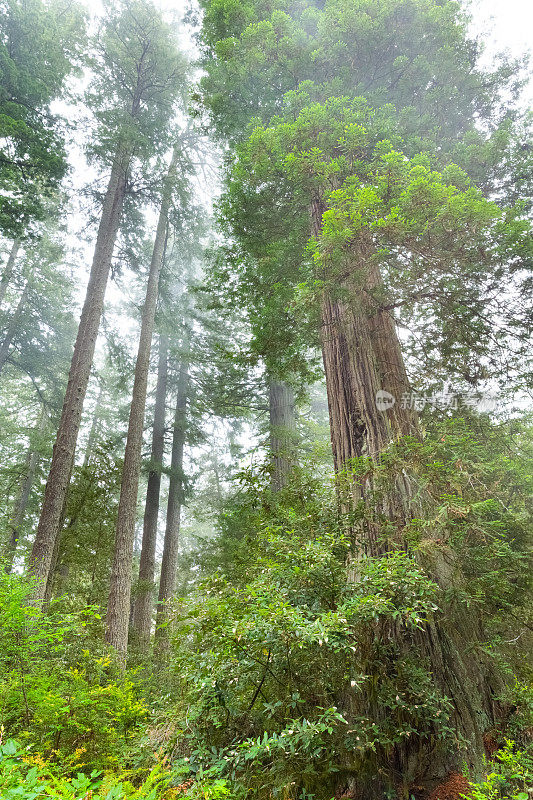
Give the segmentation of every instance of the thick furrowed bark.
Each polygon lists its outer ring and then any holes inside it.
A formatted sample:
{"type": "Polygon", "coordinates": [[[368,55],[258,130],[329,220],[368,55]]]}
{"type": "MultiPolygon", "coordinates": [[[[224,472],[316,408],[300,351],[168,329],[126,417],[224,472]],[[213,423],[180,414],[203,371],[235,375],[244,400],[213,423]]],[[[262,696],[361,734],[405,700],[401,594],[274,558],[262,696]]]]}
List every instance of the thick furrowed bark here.
{"type": "Polygon", "coordinates": [[[114,247],[122,213],[129,158],[129,154],[123,150],[119,150],[114,162],[104,201],[90,275],[70,369],[68,383],[45,491],[41,515],[30,559],[29,572],[36,580],[36,599],[42,599],[49,574],[54,547],[58,534],[73,466],[85,395],[88,385],[114,247]]]}
{"type": "MultiPolygon", "coordinates": [[[[357,551],[377,558],[392,548],[410,549],[403,537],[403,527],[430,502],[418,488],[415,476],[400,472],[388,488],[375,495],[372,477],[352,479],[349,465],[361,455],[379,463],[381,452],[402,436],[418,436],[417,416],[401,403],[401,396],[409,387],[400,345],[393,319],[389,312],[380,310],[376,301],[381,279],[368,245],[361,241],[351,252],[351,269],[345,270],[342,285],[324,291],[322,306],[322,349],[327,388],[335,472],[343,474],[341,500],[344,511],[363,499],[367,504],[375,521],[364,522],[358,530],[357,551]],[[375,402],[378,391],[390,392],[396,401],[386,409],[381,411],[375,402]],[[380,520],[392,522],[393,534],[383,537],[380,520]]],[[[436,745],[431,730],[420,736],[415,735],[377,755],[375,780],[358,775],[358,764],[346,770],[344,787],[353,797],[380,800],[389,784],[395,784],[402,798],[413,780],[428,785],[444,778],[452,769],[461,770],[463,762],[478,770],[483,757],[483,734],[495,720],[494,690],[499,686],[493,668],[481,652],[482,632],[476,614],[460,608],[446,608],[446,614],[437,614],[415,635],[391,628],[390,635],[400,654],[407,654],[427,668],[440,695],[449,699],[452,705],[449,724],[456,732],[456,742],[436,745]]],[[[416,553],[420,564],[435,582],[446,590],[462,581],[451,548],[435,541],[424,555],[416,553]]],[[[362,713],[377,720],[384,711],[364,697],[356,702],[343,698],[340,703],[348,715],[362,713]]],[[[310,214],[314,236],[320,236],[322,207],[316,202],[310,214]]],[[[357,555],[351,572],[353,581],[358,579],[357,555]]]]}
{"type": "Polygon", "coordinates": [[[125,656],[127,649],[131,594],[133,549],[145,411],[151,347],[159,287],[159,278],[164,255],[168,222],[168,215],[179,150],[175,148],[165,182],[152,256],[144,305],[133,389],[118,511],[116,534],[106,621],[106,639],[120,654],[125,656]]]}
{"type": "Polygon", "coordinates": [[[188,364],[182,363],[180,369],[174,421],[170,480],[163,554],[162,559],[155,630],[156,646],[159,651],[164,650],[168,645],[169,634],[168,629],[168,602],[174,595],[176,587],[181,507],[183,500],[183,460],[186,431],[187,400],[189,383],[188,364]]]}
{"type": "Polygon", "coordinates": [[[295,460],[295,446],[294,439],[296,428],[296,421],[294,399],[294,393],[291,387],[285,382],[270,380],[269,385],[269,416],[270,438],[270,449],[272,464],[271,484],[273,491],[279,491],[286,486],[295,460]]]}
{"type": "Polygon", "coordinates": [[[153,590],[155,571],[155,560],[157,536],[157,528],[160,498],[161,473],[164,451],[165,411],[168,370],[168,338],[160,335],[159,344],[159,352],[158,373],[155,402],[151,456],[151,470],[149,471],[143,526],[143,534],[139,570],[139,587],[135,602],[133,623],[141,647],[146,647],[150,640],[153,605],[153,590]]]}

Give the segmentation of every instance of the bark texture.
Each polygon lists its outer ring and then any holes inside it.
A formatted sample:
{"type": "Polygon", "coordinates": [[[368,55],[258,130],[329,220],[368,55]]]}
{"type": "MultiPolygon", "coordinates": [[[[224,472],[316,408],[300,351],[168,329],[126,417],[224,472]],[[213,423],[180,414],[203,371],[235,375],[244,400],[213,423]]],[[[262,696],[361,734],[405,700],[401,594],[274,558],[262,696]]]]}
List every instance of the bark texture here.
{"type": "Polygon", "coordinates": [[[183,501],[183,459],[186,434],[187,412],[187,402],[189,387],[189,364],[183,361],[180,367],[173,430],[173,436],[170,479],[166,523],[157,608],[155,637],[157,648],[163,651],[168,645],[168,602],[174,595],[176,588],[181,508],[183,501]]]}
{"type": "Polygon", "coordinates": [[[0,280],[0,309],[1,309],[9,285],[13,274],[17,256],[20,249],[21,241],[17,239],[13,241],[9,256],[0,280]]]}
{"type": "Polygon", "coordinates": [[[73,354],[60,422],[55,444],[38,527],[30,559],[30,573],[37,579],[36,590],[37,599],[43,597],[62,516],[73,466],[85,395],[88,385],[114,247],[122,213],[130,155],[123,148],[119,148],[113,164],[103,206],[90,275],[73,354]]]}
{"type": "Polygon", "coordinates": [[[150,640],[152,620],[158,516],[159,512],[161,479],[164,451],[165,419],[165,410],[168,376],[168,338],[160,335],[159,344],[158,375],[157,380],[154,413],[151,454],[143,524],[143,534],[139,567],[139,584],[134,609],[134,627],[141,647],[145,648],[150,640]]]}
{"type": "Polygon", "coordinates": [[[164,254],[168,224],[168,216],[179,150],[175,148],[164,184],[147,285],[136,364],[118,510],[115,543],[106,621],[106,640],[124,657],[127,650],[131,592],[133,551],[138,489],[140,472],[145,410],[152,340],[159,287],[159,280],[164,254]]]}
{"type": "MultiPolygon", "coordinates": [[[[363,522],[357,533],[357,551],[377,558],[390,549],[409,549],[401,534],[405,524],[420,514],[421,494],[414,475],[397,474],[389,489],[375,493],[371,477],[355,479],[350,478],[350,463],[363,455],[378,463],[381,452],[401,436],[419,436],[417,415],[400,403],[409,386],[393,315],[380,307],[381,278],[373,254],[371,241],[361,236],[358,242],[353,242],[338,280],[326,282],[322,303],[321,341],[328,396],[332,445],[335,470],[344,483],[343,502],[348,494],[350,507],[363,500],[371,509],[372,520],[363,522]],[[379,409],[379,392],[387,392],[395,401],[379,409]],[[392,534],[383,535],[380,519],[392,524],[392,534]]],[[[449,722],[456,735],[456,742],[437,743],[436,731],[410,737],[378,755],[375,775],[361,777],[355,764],[347,769],[344,788],[352,797],[381,800],[391,781],[396,784],[399,796],[403,797],[413,782],[429,785],[442,779],[465,762],[474,770],[479,769],[484,752],[483,734],[495,721],[494,691],[498,685],[492,666],[481,653],[482,631],[475,614],[460,608],[447,608],[445,614],[438,614],[414,635],[392,628],[388,635],[400,654],[409,654],[428,669],[439,695],[451,699],[452,709],[449,722]]],[[[462,580],[451,548],[442,542],[430,542],[421,565],[443,589],[450,589],[462,580]]],[[[339,703],[349,715],[362,714],[376,720],[385,712],[368,700],[363,708],[352,699],[343,698],[339,703]]],[[[311,207],[312,233],[320,236],[323,206],[316,200],[311,207]]],[[[356,564],[352,571],[353,580],[358,580],[356,564]]]]}
{"type": "Polygon", "coordinates": [[[271,485],[273,491],[279,491],[286,486],[295,460],[295,444],[296,420],[293,388],[283,381],[269,380],[269,417],[270,439],[270,450],[272,462],[271,485]]]}
{"type": "MultiPolygon", "coordinates": [[[[335,288],[335,294],[329,289],[323,293],[321,315],[321,339],[323,359],[326,376],[334,464],[336,472],[341,472],[352,459],[364,455],[377,459],[381,451],[401,436],[419,434],[417,415],[407,407],[402,407],[401,396],[409,390],[409,383],[394,320],[390,312],[381,309],[375,297],[379,292],[381,279],[377,265],[372,260],[372,243],[363,239],[354,245],[343,270],[342,280],[335,288]],[[385,392],[393,398],[392,404],[386,411],[378,408],[379,392],[385,392]]],[[[323,205],[317,201],[313,204],[311,214],[313,235],[320,236],[323,205]]]]}

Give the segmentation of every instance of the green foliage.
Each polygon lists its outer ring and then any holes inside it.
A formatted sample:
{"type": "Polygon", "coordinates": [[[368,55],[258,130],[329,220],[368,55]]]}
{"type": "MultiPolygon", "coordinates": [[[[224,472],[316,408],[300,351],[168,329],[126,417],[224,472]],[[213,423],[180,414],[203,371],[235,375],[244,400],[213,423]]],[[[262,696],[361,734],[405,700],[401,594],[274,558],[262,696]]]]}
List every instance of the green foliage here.
{"type": "MultiPolygon", "coordinates": [[[[368,499],[368,507],[355,512],[356,519],[374,519],[371,506],[398,473],[405,469],[414,476],[420,495],[426,498],[422,515],[411,520],[403,531],[406,541],[422,555],[434,553],[438,547],[456,553],[468,588],[450,590],[453,595],[475,605],[487,618],[488,623],[496,618],[502,623],[508,613],[526,614],[531,595],[530,562],[532,497],[531,476],[529,468],[531,436],[529,427],[516,422],[497,427],[482,419],[431,419],[427,437],[421,441],[406,439],[388,450],[379,465],[370,465],[366,459],[352,466],[356,475],[365,475],[370,468],[374,474],[374,495],[368,499]]],[[[381,519],[386,535],[394,535],[394,531],[381,519]]]]}
{"type": "Polygon", "coordinates": [[[160,765],[156,765],[142,781],[141,785],[134,786],[125,776],[104,775],[95,769],[88,776],[82,772],[78,772],[75,777],[67,778],[59,777],[55,774],[53,766],[38,756],[33,755],[14,740],[10,739],[3,744],[0,738],[0,789],[3,800],[38,800],[38,798],[53,798],[57,800],[130,800],[153,800],[176,797],[175,793],[165,791],[171,777],[160,765]]]}
{"type": "Polygon", "coordinates": [[[252,116],[267,121],[280,110],[283,95],[305,81],[311,81],[320,100],[345,94],[366,96],[375,106],[394,101],[408,126],[440,131],[447,137],[472,126],[473,114],[488,118],[499,106],[502,92],[516,85],[515,65],[503,61],[490,75],[478,66],[480,47],[467,33],[468,19],[458,3],[433,0],[348,0],[306,2],[249,0],[245,4],[231,0],[202,0],[206,75],[202,80],[202,98],[220,135],[241,136],[252,116]]]}
{"type": "Polygon", "coordinates": [[[252,348],[272,371],[309,378],[309,353],[318,343],[318,301],[326,288],[332,287],[353,303],[366,277],[354,268],[354,249],[363,240],[374,253],[367,265],[380,269],[384,287],[373,287],[368,305],[392,311],[413,334],[406,344],[411,363],[418,372],[441,380],[448,374],[464,385],[473,385],[490,376],[498,377],[509,394],[532,378],[522,366],[528,355],[529,307],[522,299],[532,288],[525,274],[532,262],[529,228],[519,190],[529,188],[531,150],[522,146],[532,122],[508,106],[522,79],[520,65],[502,59],[491,72],[480,65],[481,44],[469,37],[467,16],[459,3],[433,0],[364,0],[313,2],[203,0],[204,75],[197,100],[207,111],[218,135],[230,140],[233,146],[220,217],[225,232],[235,239],[221,254],[213,276],[227,305],[237,302],[245,306],[253,334],[252,348]],[[312,198],[325,210],[322,258],[313,264],[306,249],[312,198]],[[410,178],[399,176],[398,194],[384,180],[412,158],[410,178]],[[374,148],[381,142],[381,157],[389,151],[388,167],[376,165],[374,148]],[[509,211],[502,215],[483,198],[496,196],[509,211]],[[456,187],[456,195],[447,199],[435,182],[456,187]],[[456,161],[479,185],[478,192],[452,163],[456,161]]]}
{"type": "Polygon", "coordinates": [[[432,687],[424,666],[398,650],[388,633],[394,628],[413,636],[436,610],[440,592],[406,553],[392,552],[384,559],[364,559],[357,564],[358,583],[352,581],[345,562],[350,543],[342,534],[327,502],[321,508],[310,495],[295,506],[280,505],[273,514],[263,511],[262,524],[242,540],[239,555],[242,584],[220,575],[208,579],[177,613],[173,666],[180,677],[188,714],[176,746],[182,751],[185,745],[192,773],[209,767],[257,791],[267,787],[276,792],[288,784],[323,795],[337,772],[371,770],[375,754],[412,735],[424,736],[437,719],[438,736],[447,736],[447,703],[432,687]],[[376,713],[369,718],[364,710],[366,694],[370,692],[376,713]],[[351,709],[349,725],[338,702],[351,709]]]}
{"type": "Polygon", "coordinates": [[[429,376],[450,376],[470,387],[489,375],[500,380],[506,393],[527,382],[529,311],[522,298],[530,289],[525,273],[533,261],[529,223],[522,203],[504,209],[486,199],[461,168],[444,158],[441,146],[402,130],[395,107],[374,108],[364,98],[334,97],[317,104],[304,87],[286,96],[284,114],[254,128],[246,141],[237,148],[220,209],[226,227],[239,242],[227,255],[227,266],[238,273],[223,289],[229,302],[236,297],[248,307],[256,345],[269,361],[272,353],[281,351],[280,363],[291,358],[296,372],[309,345],[317,345],[318,311],[324,291],[372,314],[383,308],[396,313],[401,323],[414,332],[406,345],[413,367],[429,376]],[[312,197],[320,198],[321,232],[309,241],[308,222],[312,197]],[[504,310],[501,292],[509,292],[504,310]]]}
{"type": "Polygon", "coordinates": [[[120,484],[122,461],[116,455],[116,444],[108,439],[97,446],[88,462],[74,469],[65,512],[65,526],[62,534],[53,589],[58,599],[58,607],[73,609],[100,602],[107,590],[109,566],[113,547],[120,484]]]}
{"type": "Polygon", "coordinates": [[[533,757],[530,751],[518,750],[512,741],[506,740],[505,745],[496,753],[494,761],[489,764],[487,774],[482,782],[474,784],[468,795],[468,800],[523,800],[528,800],[533,779],[533,757]]]}
{"type": "Polygon", "coordinates": [[[105,165],[112,162],[119,147],[143,163],[146,171],[148,158],[166,153],[170,143],[170,123],[174,114],[176,100],[183,99],[186,93],[186,64],[178,49],[174,32],[150,0],[132,0],[128,2],[109,2],[96,39],[96,50],[93,61],[94,78],[86,94],[86,101],[93,111],[97,121],[97,131],[88,148],[89,155],[105,165]]]}
{"type": "MultiPolygon", "coordinates": [[[[474,428],[463,420],[443,420],[424,442],[404,441],[387,451],[378,466],[365,459],[353,464],[351,479],[366,478],[372,469],[374,492],[379,495],[402,469],[416,476],[422,495],[432,498],[426,514],[412,521],[403,532],[410,550],[394,549],[397,532],[374,512],[375,496],[343,516],[328,488],[308,475],[294,475],[292,485],[275,495],[268,490],[268,473],[243,473],[241,490],[221,520],[221,535],[207,566],[222,565],[176,608],[172,665],[180,699],[174,712],[176,731],[167,736],[165,744],[193,778],[205,774],[232,782],[233,790],[258,796],[292,786],[295,796],[329,797],[333,786],[351,774],[371,776],[397,742],[410,738],[413,743],[430,736],[444,744],[454,734],[448,724],[449,700],[438,692],[423,660],[412,656],[427,624],[458,608],[475,608],[491,625],[491,639],[483,644],[498,659],[520,660],[504,642],[511,630],[509,610],[520,625],[530,603],[529,512],[523,505],[528,479],[503,430],[474,428]],[[364,557],[357,544],[357,530],[371,521],[380,526],[386,554],[379,558],[364,557]],[[456,566],[457,578],[433,583],[424,567],[443,557],[456,566]]],[[[527,689],[517,689],[507,701],[523,709],[515,715],[513,734],[528,725],[527,689]]],[[[519,435],[513,448],[524,446],[519,435]]]]}
{"type": "Polygon", "coordinates": [[[7,575],[2,571],[0,575],[0,644],[1,690],[0,721],[8,736],[15,736],[22,744],[36,746],[46,757],[58,762],[66,773],[85,766],[90,769],[117,767],[126,761],[148,712],[139,694],[138,682],[134,683],[130,676],[121,677],[110,656],[99,642],[101,638],[101,621],[97,609],[90,607],[70,614],[60,613],[53,603],[46,614],[30,602],[31,586],[18,576],[7,575]]]}
{"type": "Polygon", "coordinates": [[[47,402],[59,404],[64,388],[71,344],[75,334],[75,325],[72,310],[72,299],[74,283],[66,265],[66,256],[62,238],[64,231],[59,222],[60,215],[64,210],[60,202],[48,205],[48,220],[36,229],[34,241],[26,244],[6,294],[5,304],[0,313],[0,329],[5,335],[13,320],[16,324],[13,330],[8,363],[3,369],[13,368],[18,374],[26,374],[38,381],[37,385],[47,389],[47,402]],[[19,313],[18,320],[16,316],[17,308],[19,313]]]}
{"type": "Polygon", "coordinates": [[[35,0],[4,0],[0,7],[0,137],[2,143],[0,151],[0,229],[7,237],[26,236],[30,224],[47,216],[46,199],[54,194],[67,169],[63,135],[56,117],[51,113],[50,103],[57,98],[64,87],[65,78],[77,67],[85,39],[84,20],[85,15],[80,5],[70,2],[66,8],[62,2],[35,0]]]}

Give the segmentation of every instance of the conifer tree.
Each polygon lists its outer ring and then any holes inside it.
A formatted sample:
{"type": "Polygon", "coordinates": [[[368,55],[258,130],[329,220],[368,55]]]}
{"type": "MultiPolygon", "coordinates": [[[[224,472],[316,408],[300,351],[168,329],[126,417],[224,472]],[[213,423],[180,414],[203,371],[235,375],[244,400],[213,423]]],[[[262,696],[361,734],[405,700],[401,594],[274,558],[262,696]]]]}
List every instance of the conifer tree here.
{"type": "Polygon", "coordinates": [[[151,347],[159,288],[159,278],[164,256],[165,245],[168,233],[168,218],[180,152],[176,144],[163,186],[160,209],[149,272],[143,311],[130,413],[117,522],[116,539],[107,616],[107,641],[123,654],[127,651],[128,627],[131,589],[133,548],[144,424],[145,410],[151,347]]]}
{"type": "MultiPolygon", "coordinates": [[[[503,100],[518,82],[516,66],[505,62],[491,72],[478,67],[478,45],[468,36],[467,21],[456,3],[434,0],[351,0],[310,3],[244,4],[204,1],[205,78],[202,98],[220,135],[229,137],[235,146],[221,214],[243,250],[234,262],[243,284],[257,287],[270,272],[279,297],[303,298],[303,314],[316,328],[311,344],[320,342],[328,396],[335,473],[347,476],[340,509],[351,514],[366,504],[368,517],[348,530],[353,537],[354,557],[381,558],[398,548],[410,548],[401,532],[423,511],[425,496],[414,475],[400,469],[391,486],[376,488],[371,473],[392,443],[403,437],[419,438],[417,413],[402,399],[409,396],[410,385],[393,314],[396,309],[418,310],[424,302],[434,327],[432,344],[452,353],[457,340],[472,362],[483,359],[491,323],[485,326],[486,289],[528,259],[522,208],[498,207],[482,195],[496,186],[496,159],[507,153],[510,185],[518,178],[503,100]],[[467,142],[484,138],[475,127],[480,117],[487,125],[486,139],[495,145],[482,189],[475,188],[454,158],[468,168],[467,142]],[[350,477],[353,463],[368,458],[369,474],[350,477]],[[393,400],[381,409],[380,398],[393,400]],[[470,303],[465,311],[465,287],[470,303]],[[442,308],[455,327],[448,326],[442,308]]],[[[346,764],[350,796],[381,798],[399,778],[404,792],[413,779],[440,780],[464,760],[478,770],[483,758],[483,733],[494,724],[498,679],[489,661],[473,651],[480,645],[480,623],[463,608],[446,608],[413,637],[399,631],[392,634],[398,654],[413,651],[431,673],[438,692],[455,705],[449,722],[462,746],[447,745],[434,753],[431,730],[415,730],[412,737],[378,754],[373,783],[346,764]]],[[[445,553],[436,541],[424,566],[441,587],[450,589],[445,553]]],[[[345,713],[378,718],[381,712],[369,695],[346,703],[345,713]]],[[[259,304],[251,300],[252,311],[265,321],[273,302],[259,304]]]]}
{"type": "Polygon", "coordinates": [[[189,345],[188,338],[182,343],[182,359],[179,365],[175,410],[174,415],[169,488],[164,541],[159,586],[156,622],[156,644],[159,650],[165,649],[168,644],[168,624],[169,620],[168,605],[176,590],[180,525],[184,493],[184,452],[187,430],[187,411],[190,387],[189,365],[186,354],[189,345]]]}
{"type": "Polygon", "coordinates": [[[269,444],[272,461],[271,487],[275,491],[279,491],[285,487],[289,478],[292,465],[294,461],[295,445],[294,437],[296,424],[294,391],[287,382],[276,381],[272,379],[268,382],[269,398],[269,425],[270,439],[269,444]]]}
{"type": "Polygon", "coordinates": [[[94,80],[88,95],[93,106],[98,123],[98,140],[91,145],[91,153],[111,169],[103,203],[91,270],[72,360],[66,393],[39,524],[30,560],[30,572],[37,578],[40,591],[44,590],[58,533],[73,465],[84,400],[90,374],[114,247],[120,224],[128,179],[135,163],[143,163],[167,145],[165,133],[173,113],[174,101],[181,87],[179,78],[183,70],[182,60],[177,50],[172,32],[151,3],[143,0],[134,0],[120,4],[110,4],[98,38],[94,80]]]}
{"type": "Polygon", "coordinates": [[[34,433],[28,447],[16,497],[14,501],[12,514],[8,524],[8,535],[6,541],[4,555],[4,562],[6,573],[12,570],[17,548],[21,534],[26,513],[36,473],[40,455],[40,441],[49,423],[48,415],[43,407],[34,433]]]}
{"type": "MultiPolygon", "coordinates": [[[[0,25],[0,230],[4,236],[14,237],[13,254],[17,251],[19,237],[30,236],[35,222],[47,217],[47,199],[55,193],[67,169],[64,136],[60,120],[51,112],[51,103],[65,92],[65,80],[80,67],[86,41],[84,9],[80,4],[71,1],[68,5],[54,0],[6,0],[2,5],[0,25]]],[[[4,285],[5,272],[0,287],[0,306],[4,285]]]]}
{"type": "Polygon", "coordinates": [[[139,580],[135,599],[133,625],[142,647],[146,647],[150,640],[153,602],[152,597],[154,580],[157,537],[157,528],[160,499],[160,492],[165,440],[165,418],[168,375],[168,353],[169,343],[167,335],[161,334],[159,339],[158,367],[152,433],[152,443],[143,524],[143,533],[139,569],[139,580]]]}

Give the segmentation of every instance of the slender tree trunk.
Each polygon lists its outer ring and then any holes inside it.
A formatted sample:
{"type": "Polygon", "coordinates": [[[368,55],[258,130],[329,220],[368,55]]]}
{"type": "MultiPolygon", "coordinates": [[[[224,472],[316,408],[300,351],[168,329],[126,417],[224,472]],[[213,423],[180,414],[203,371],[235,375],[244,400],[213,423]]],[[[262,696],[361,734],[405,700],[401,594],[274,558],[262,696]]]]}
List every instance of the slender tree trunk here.
{"type": "Polygon", "coordinates": [[[71,476],[84,401],[91,369],[114,247],[122,213],[130,155],[124,148],[119,148],[114,161],[104,201],[86,296],[80,320],[59,427],[54,448],[40,519],[30,559],[30,573],[37,579],[36,598],[43,597],[71,476]]]}
{"type": "Polygon", "coordinates": [[[29,289],[28,283],[26,283],[15,310],[11,318],[4,338],[0,347],[0,373],[7,362],[12,342],[15,335],[23,312],[25,308],[27,298],[29,289]]]}
{"type": "MultiPolygon", "coordinates": [[[[364,455],[378,463],[382,452],[401,436],[418,436],[417,416],[401,403],[401,395],[410,389],[393,317],[379,308],[380,274],[372,258],[371,243],[361,239],[347,256],[348,266],[343,269],[342,284],[325,290],[322,303],[321,339],[326,380],[335,471],[339,474],[346,470],[345,487],[353,502],[365,501],[374,521],[364,522],[359,530],[359,547],[367,556],[380,557],[389,549],[410,549],[402,534],[405,524],[420,513],[420,493],[415,477],[401,472],[388,490],[382,487],[375,493],[371,477],[350,480],[350,461],[364,455]],[[384,408],[376,401],[380,392],[393,397],[384,408]],[[393,533],[384,536],[380,520],[386,520],[393,533]]],[[[411,781],[427,783],[442,780],[452,770],[461,771],[464,762],[474,769],[479,768],[483,754],[483,733],[494,723],[495,707],[492,693],[497,684],[492,666],[480,651],[481,627],[474,612],[452,607],[428,621],[423,630],[412,633],[391,629],[389,635],[400,653],[411,655],[430,671],[437,693],[453,701],[449,723],[461,745],[436,745],[436,731],[412,736],[377,755],[382,774],[388,774],[404,792],[411,781]]],[[[460,577],[450,548],[437,542],[421,565],[443,589],[450,589],[460,577]]],[[[358,778],[356,764],[344,776],[344,788],[351,796],[368,800],[383,797],[387,782],[377,777],[370,790],[368,777],[358,778]]],[[[341,698],[339,704],[347,714],[362,715],[378,721],[385,711],[370,701],[341,698]]],[[[311,210],[312,232],[320,236],[323,207],[316,201],[311,210]]],[[[357,581],[357,567],[352,570],[353,579],[357,581]]]]}
{"type": "MultiPolygon", "coordinates": [[[[9,531],[5,554],[5,570],[8,574],[12,570],[17,547],[32,488],[39,459],[39,453],[38,442],[32,441],[28,449],[25,462],[25,466],[17,497],[14,505],[13,514],[9,524],[9,531]]],[[[43,408],[40,415],[36,430],[37,438],[41,437],[46,428],[48,420],[46,413],[43,408]]]]}
{"type": "Polygon", "coordinates": [[[115,545],[106,622],[106,640],[125,658],[127,647],[132,577],[133,548],[144,422],[151,347],[158,293],[159,279],[164,253],[168,223],[168,216],[179,151],[175,147],[164,186],[160,211],[153,250],[144,305],[134,381],[118,511],[115,545]]]}
{"type": "Polygon", "coordinates": [[[15,239],[13,242],[8,259],[0,280],[0,310],[2,307],[6,292],[12,277],[16,260],[20,247],[21,243],[19,239],[15,239]]]}
{"type": "Polygon", "coordinates": [[[165,650],[168,644],[168,602],[174,595],[176,587],[181,507],[183,502],[183,458],[186,435],[187,400],[189,387],[188,362],[182,362],[179,375],[173,432],[171,467],[165,535],[161,569],[155,631],[156,645],[159,650],[165,650]]]}
{"type": "Polygon", "coordinates": [[[215,481],[215,487],[217,508],[222,511],[223,501],[223,496],[219,468],[219,464],[215,447],[212,447],[212,458],[213,470],[215,481]]]}
{"type": "Polygon", "coordinates": [[[103,387],[100,386],[95,406],[93,413],[92,420],[84,456],[83,467],[88,466],[93,454],[98,435],[98,427],[99,427],[103,395],[103,387]]]}
{"type": "Polygon", "coordinates": [[[143,532],[139,571],[139,583],[134,612],[134,626],[141,646],[146,647],[150,639],[152,619],[154,579],[161,478],[164,451],[165,411],[168,371],[168,337],[161,335],[159,341],[159,353],[158,372],[155,401],[151,454],[143,526],[143,532]]]}
{"type": "Polygon", "coordinates": [[[269,410],[270,448],[272,464],[271,484],[273,491],[279,491],[287,485],[291,470],[294,464],[296,421],[293,389],[285,382],[270,380],[269,385],[269,410]]]}

